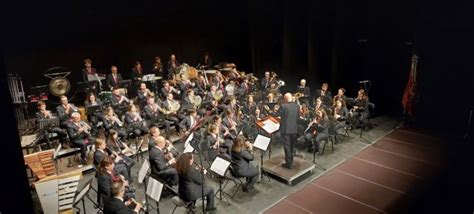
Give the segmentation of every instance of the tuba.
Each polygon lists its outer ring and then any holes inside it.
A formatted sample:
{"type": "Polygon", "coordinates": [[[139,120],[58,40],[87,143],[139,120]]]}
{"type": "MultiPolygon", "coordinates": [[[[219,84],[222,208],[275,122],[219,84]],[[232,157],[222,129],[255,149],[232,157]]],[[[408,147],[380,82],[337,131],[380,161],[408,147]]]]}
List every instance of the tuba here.
{"type": "Polygon", "coordinates": [[[200,106],[202,101],[202,98],[199,96],[193,95],[195,96],[190,97],[190,99],[194,107],[194,108],[199,109],[200,106]]]}

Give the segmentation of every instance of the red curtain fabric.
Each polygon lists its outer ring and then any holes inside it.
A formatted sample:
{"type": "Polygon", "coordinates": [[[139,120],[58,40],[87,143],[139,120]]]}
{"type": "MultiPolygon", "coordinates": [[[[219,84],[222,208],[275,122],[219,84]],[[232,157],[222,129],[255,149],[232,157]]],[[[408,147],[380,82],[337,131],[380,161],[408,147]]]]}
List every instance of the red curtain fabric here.
{"type": "Polygon", "coordinates": [[[416,59],[415,57],[412,61],[409,77],[403,96],[402,100],[402,104],[405,111],[409,116],[414,117],[414,98],[416,95],[416,59]]]}

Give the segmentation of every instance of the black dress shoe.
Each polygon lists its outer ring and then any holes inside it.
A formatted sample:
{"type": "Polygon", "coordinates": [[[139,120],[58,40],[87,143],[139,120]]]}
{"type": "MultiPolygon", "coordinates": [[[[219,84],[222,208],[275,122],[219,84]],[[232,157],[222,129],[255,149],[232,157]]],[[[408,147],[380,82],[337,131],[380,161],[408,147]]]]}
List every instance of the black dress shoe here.
{"type": "Polygon", "coordinates": [[[281,166],[281,167],[289,169],[291,169],[291,166],[290,165],[286,163],[282,163],[281,166]]]}
{"type": "Polygon", "coordinates": [[[215,207],[209,207],[205,209],[207,210],[205,211],[210,212],[215,211],[218,209],[215,207]]]}

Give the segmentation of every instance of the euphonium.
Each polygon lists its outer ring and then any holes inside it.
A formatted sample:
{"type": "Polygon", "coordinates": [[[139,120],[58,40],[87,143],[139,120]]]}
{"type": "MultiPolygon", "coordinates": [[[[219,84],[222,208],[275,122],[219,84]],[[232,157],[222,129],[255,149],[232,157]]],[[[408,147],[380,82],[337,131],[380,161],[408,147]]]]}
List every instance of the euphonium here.
{"type": "Polygon", "coordinates": [[[220,101],[223,97],[222,91],[218,90],[216,92],[212,94],[215,101],[220,101]]]}

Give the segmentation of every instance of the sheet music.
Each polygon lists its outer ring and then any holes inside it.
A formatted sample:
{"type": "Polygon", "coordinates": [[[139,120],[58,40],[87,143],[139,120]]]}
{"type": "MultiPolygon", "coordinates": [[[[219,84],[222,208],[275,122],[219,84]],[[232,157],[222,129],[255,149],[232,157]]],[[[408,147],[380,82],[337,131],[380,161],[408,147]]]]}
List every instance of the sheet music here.
{"type": "Polygon", "coordinates": [[[87,74],[87,77],[88,81],[97,81],[105,79],[105,77],[96,75],[94,74],[87,74]]]}
{"type": "Polygon", "coordinates": [[[163,184],[156,180],[150,177],[148,181],[147,189],[146,194],[147,195],[154,200],[158,202],[160,199],[163,186],[163,184]]]}
{"type": "Polygon", "coordinates": [[[150,81],[155,80],[155,74],[148,74],[143,76],[143,81],[150,81]]]}
{"type": "Polygon", "coordinates": [[[21,136],[21,146],[24,147],[31,145],[36,139],[37,137],[37,135],[35,134],[31,135],[27,135],[21,136]]]}
{"type": "Polygon", "coordinates": [[[221,176],[225,176],[225,173],[230,164],[230,162],[219,157],[216,157],[216,158],[212,164],[210,168],[210,170],[220,175],[221,176]]]}
{"type": "Polygon", "coordinates": [[[266,132],[271,134],[272,133],[278,130],[279,130],[280,126],[280,124],[278,123],[276,123],[269,119],[268,119],[264,121],[263,122],[263,127],[262,127],[266,132]]]}
{"type": "Polygon", "coordinates": [[[189,143],[188,146],[185,146],[183,153],[190,153],[194,152],[194,149],[189,143]]]}
{"type": "Polygon", "coordinates": [[[272,139],[262,135],[258,135],[255,140],[253,144],[254,147],[260,149],[264,151],[266,151],[271,140],[272,139]]]}
{"type": "Polygon", "coordinates": [[[194,133],[191,133],[186,140],[184,144],[184,148],[188,147],[189,145],[190,147],[190,142],[194,137],[194,133]]]}
{"type": "Polygon", "coordinates": [[[138,173],[138,179],[139,183],[142,183],[150,167],[149,162],[149,161],[145,159],[145,160],[142,165],[138,173]]]}

